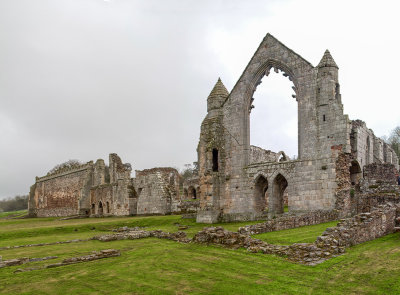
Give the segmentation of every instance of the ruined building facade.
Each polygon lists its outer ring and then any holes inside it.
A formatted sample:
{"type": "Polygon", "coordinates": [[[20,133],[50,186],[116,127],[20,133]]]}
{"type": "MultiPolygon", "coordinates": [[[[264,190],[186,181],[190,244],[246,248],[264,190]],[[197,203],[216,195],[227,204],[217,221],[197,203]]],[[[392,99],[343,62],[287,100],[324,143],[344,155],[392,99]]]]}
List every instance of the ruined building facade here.
{"type": "Polygon", "coordinates": [[[137,170],[135,178],[131,178],[131,164],[123,164],[118,154],[109,154],[109,166],[106,166],[104,160],[100,159],[95,162],[91,161],[78,167],[70,168],[42,177],[37,177],[35,183],[31,188],[29,200],[29,215],[38,217],[79,215],[84,216],[116,216],[135,215],[180,213],[180,204],[181,200],[179,188],[180,176],[177,170],[173,168],[154,168],[141,171],[137,170]]]}
{"type": "Polygon", "coordinates": [[[268,203],[268,214],[279,214],[284,212],[284,194],[288,194],[288,211],[295,212],[338,209],[343,210],[342,206],[349,197],[347,193],[351,185],[356,185],[362,176],[363,166],[373,163],[391,163],[398,170],[398,158],[390,146],[380,139],[360,120],[352,121],[343,112],[343,107],[338,76],[338,67],[328,50],[324,54],[319,64],[314,66],[299,55],[284,45],[271,35],[267,34],[230,93],[219,79],[207,99],[207,114],[201,125],[200,141],[198,147],[200,207],[197,217],[198,222],[212,223],[219,221],[252,220],[262,217],[266,212],[266,203],[268,203]],[[272,70],[283,73],[293,84],[294,95],[298,108],[298,159],[292,161],[282,152],[276,154],[250,145],[250,118],[254,93],[263,78],[272,70]]]}

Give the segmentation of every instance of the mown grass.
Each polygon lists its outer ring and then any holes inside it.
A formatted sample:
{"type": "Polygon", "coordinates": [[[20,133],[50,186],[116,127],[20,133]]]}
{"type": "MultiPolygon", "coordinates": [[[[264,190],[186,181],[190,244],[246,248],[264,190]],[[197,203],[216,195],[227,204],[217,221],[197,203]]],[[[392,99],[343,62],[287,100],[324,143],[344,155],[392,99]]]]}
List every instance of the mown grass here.
{"type": "MultiPolygon", "coordinates": [[[[400,294],[400,243],[399,234],[394,234],[350,248],[345,255],[335,258],[313,267],[290,263],[283,258],[269,255],[247,253],[244,249],[232,250],[218,247],[195,244],[182,244],[170,241],[151,238],[138,240],[115,241],[106,243],[95,241],[27,248],[19,248],[0,251],[4,259],[26,256],[30,257],[59,256],[59,259],[0,269],[0,294],[7,294],[400,294]],[[121,249],[122,256],[56,268],[44,269],[21,273],[13,273],[15,269],[36,266],[41,266],[59,261],[64,258],[84,255],[94,251],[108,248],[121,249]]],[[[163,217],[139,217],[72,220],[42,219],[19,220],[21,227],[17,230],[14,224],[7,224],[7,220],[0,221],[0,240],[3,245],[3,235],[7,236],[6,243],[25,240],[67,240],[74,236],[82,236],[89,237],[107,230],[115,226],[146,226],[170,231],[177,230],[176,222],[189,225],[191,230],[202,228],[205,225],[196,225],[193,220],[183,220],[176,216],[163,217]],[[23,238],[23,231],[31,235],[23,238]]],[[[303,235],[311,236],[311,232],[317,233],[316,226],[293,229],[290,237],[279,239],[277,234],[275,241],[296,240],[303,235]]],[[[226,226],[233,230],[244,223],[237,223],[226,226]]],[[[280,231],[283,235],[289,236],[286,231],[280,231]]],[[[319,228],[330,226],[326,223],[319,228]]]]}
{"type": "Polygon", "coordinates": [[[19,211],[2,212],[0,214],[0,218],[13,217],[13,218],[15,217],[19,217],[23,216],[27,214],[27,210],[17,210],[19,211]]]}
{"type": "Polygon", "coordinates": [[[272,244],[276,244],[289,245],[295,243],[311,243],[315,241],[317,237],[323,233],[328,227],[333,227],[337,225],[338,221],[334,221],[330,222],[297,228],[265,233],[261,234],[255,235],[253,237],[267,242],[272,244]]]}

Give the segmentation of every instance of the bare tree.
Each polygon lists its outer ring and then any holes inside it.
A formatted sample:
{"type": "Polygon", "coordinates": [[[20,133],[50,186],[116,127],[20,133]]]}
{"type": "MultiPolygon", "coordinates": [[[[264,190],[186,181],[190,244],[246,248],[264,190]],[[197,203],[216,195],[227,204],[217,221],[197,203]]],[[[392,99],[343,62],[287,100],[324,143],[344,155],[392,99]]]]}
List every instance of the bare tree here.
{"type": "Polygon", "coordinates": [[[47,174],[47,175],[52,174],[67,168],[76,168],[83,164],[81,163],[83,162],[79,162],[81,161],[74,159],[72,159],[57,165],[50,170],[47,174]]]}
{"type": "Polygon", "coordinates": [[[399,159],[399,164],[400,162],[400,126],[398,126],[394,129],[393,129],[387,141],[392,148],[395,152],[399,159]]]}

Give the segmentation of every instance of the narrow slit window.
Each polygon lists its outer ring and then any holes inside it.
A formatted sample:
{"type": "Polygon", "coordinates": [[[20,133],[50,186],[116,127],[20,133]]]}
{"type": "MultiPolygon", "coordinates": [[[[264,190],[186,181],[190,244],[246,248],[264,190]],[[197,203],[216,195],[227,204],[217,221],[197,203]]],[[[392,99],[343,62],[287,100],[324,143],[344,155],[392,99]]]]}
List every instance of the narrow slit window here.
{"type": "Polygon", "coordinates": [[[218,166],[218,155],[219,157],[218,153],[219,153],[217,149],[213,149],[212,154],[213,163],[212,170],[215,172],[217,172],[219,167],[218,166]]]}
{"type": "Polygon", "coordinates": [[[324,123],[326,120],[326,115],[324,113],[323,118],[324,123]]]}

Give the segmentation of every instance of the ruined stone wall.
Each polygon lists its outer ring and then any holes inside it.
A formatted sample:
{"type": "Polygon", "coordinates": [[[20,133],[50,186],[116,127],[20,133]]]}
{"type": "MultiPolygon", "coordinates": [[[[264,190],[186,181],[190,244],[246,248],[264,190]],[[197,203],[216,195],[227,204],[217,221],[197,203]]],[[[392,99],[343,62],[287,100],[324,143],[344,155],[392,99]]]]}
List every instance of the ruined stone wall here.
{"type": "MultiPolygon", "coordinates": [[[[273,152],[269,150],[266,150],[256,146],[251,145],[250,148],[250,163],[270,162],[278,162],[280,154],[278,153],[273,152]]],[[[284,159],[287,160],[289,159],[284,159]]]]}
{"type": "Polygon", "coordinates": [[[390,146],[389,144],[385,143],[384,142],[383,151],[384,163],[394,164],[395,167],[398,171],[399,169],[399,160],[395,152],[390,146]]]}
{"type": "Polygon", "coordinates": [[[136,170],[136,176],[134,180],[134,186],[138,196],[137,207],[137,214],[169,214],[180,211],[178,207],[180,201],[179,188],[179,174],[175,168],[152,168],[154,169],[141,170],[143,171],[136,170]]]}
{"type": "Polygon", "coordinates": [[[197,222],[215,222],[219,219],[234,220],[256,219],[261,216],[260,205],[254,194],[254,181],[249,174],[266,173],[269,182],[281,174],[288,183],[289,210],[305,210],[330,209],[334,208],[336,187],[335,165],[336,155],[332,156],[331,146],[341,146],[343,152],[350,153],[350,135],[351,125],[347,115],[343,115],[343,108],[338,80],[338,67],[327,50],[316,68],[272,36],[267,34],[230,94],[219,79],[208,99],[208,113],[202,124],[198,150],[200,167],[199,171],[201,190],[200,211],[197,217],[197,222]],[[285,170],[278,167],[273,171],[266,167],[266,171],[259,165],[251,165],[250,128],[249,121],[254,92],[264,76],[268,76],[271,69],[280,71],[293,82],[294,97],[298,104],[299,161],[287,172],[291,175],[285,175],[285,170]],[[218,150],[218,170],[211,169],[213,161],[213,150],[218,150]]]}
{"type": "Polygon", "coordinates": [[[89,214],[89,190],[91,185],[93,170],[93,162],[89,162],[77,168],[61,171],[55,174],[39,177],[36,180],[35,188],[31,191],[30,200],[30,215],[39,217],[58,216],[63,216],[83,214],[89,214]]]}
{"type": "Polygon", "coordinates": [[[352,123],[351,142],[352,152],[353,158],[357,161],[363,171],[364,166],[369,164],[376,163],[385,163],[394,164],[397,169],[399,168],[397,155],[391,147],[381,139],[375,136],[372,130],[367,128],[366,123],[360,120],[353,120],[352,123]]]}
{"type": "Polygon", "coordinates": [[[104,185],[99,185],[91,188],[90,193],[90,199],[91,209],[90,214],[93,216],[110,216],[114,214],[113,205],[114,207],[113,200],[113,185],[109,184],[102,184],[104,185]]]}
{"type": "Polygon", "coordinates": [[[107,177],[109,180],[109,175],[107,175],[108,170],[107,172],[106,166],[103,159],[98,159],[94,165],[93,178],[93,186],[96,186],[105,184],[107,177]]]}
{"type": "Polygon", "coordinates": [[[384,141],[381,139],[377,137],[374,137],[374,163],[382,163],[384,162],[383,149],[384,141]]]}
{"type": "Polygon", "coordinates": [[[130,176],[131,172],[131,165],[128,163],[123,163],[120,157],[116,154],[109,154],[109,172],[110,184],[104,183],[107,177],[107,173],[103,160],[98,160],[95,165],[94,182],[93,180],[94,185],[91,189],[90,194],[91,214],[98,216],[108,215],[119,216],[133,215],[136,214],[136,210],[135,206],[137,202],[130,200],[131,199],[137,198],[133,188],[132,181],[130,176]]]}
{"type": "Polygon", "coordinates": [[[194,176],[185,180],[182,185],[181,200],[194,200],[194,199],[198,200],[200,195],[200,185],[198,176],[194,176]]]}
{"type": "Polygon", "coordinates": [[[294,215],[284,216],[268,220],[265,222],[247,226],[239,228],[238,232],[242,234],[252,235],[281,230],[294,228],[322,223],[337,220],[338,218],[338,210],[323,211],[325,210],[320,210],[318,211],[314,211],[298,215],[294,215]]]}
{"type": "Polygon", "coordinates": [[[325,199],[335,191],[336,183],[330,180],[334,175],[334,165],[329,158],[318,160],[300,160],[276,163],[266,163],[250,165],[247,169],[249,186],[250,190],[254,190],[255,186],[255,181],[260,174],[264,176],[268,181],[268,188],[267,193],[269,197],[268,203],[273,203],[274,191],[273,193],[274,186],[272,185],[279,174],[285,177],[288,183],[287,189],[288,193],[288,205],[290,211],[306,211],[315,208],[315,210],[322,209],[333,209],[334,199],[325,199]]]}
{"type": "Polygon", "coordinates": [[[352,153],[354,158],[359,164],[362,169],[366,165],[370,164],[374,162],[374,152],[375,136],[372,130],[367,128],[365,122],[358,120],[354,120],[352,123],[352,132],[351,137],[352,153]]]}
{"type": "Polygon", "coordinates": [[[386,183],[388,184],[392,184],[396,185],[397,183],[397,178],[398,172],[394,164],[384,163],[386,164],[379,164],[373,163],[375,164],[371,164],[364,167],[364,180],[370,185],[386,183]]]}
{"type": "Polygon", "coordinates": [[[130,175],[131,171],[131,166],[129,163],[123,164],[121,160],[117,154],[110,154],[110,167],[108,168],[102,159],[97,160],[95,164],[91,161],[86,164],[70,169],[65,169],[53,174],[36,178],[36,182],[31,188],[29,203],[29,212],[30,216],[50,216],[89,215],[93,216],[114,215],[119,216],[136,214],[137,195],[136,195],[130,175]]]}
{"type": "Polygon", "coordinates": [[[376,163],[364,166],[364,178],[361,180],[359,185],[353,188],[351,196],[351,212],[353,215],[365,212],[370,212],[373,208],[390,203],[393,204],[400,204],[400,187],[397,183],[396,177],[397,171],[393,164],[379,164],[376,163]]]}

